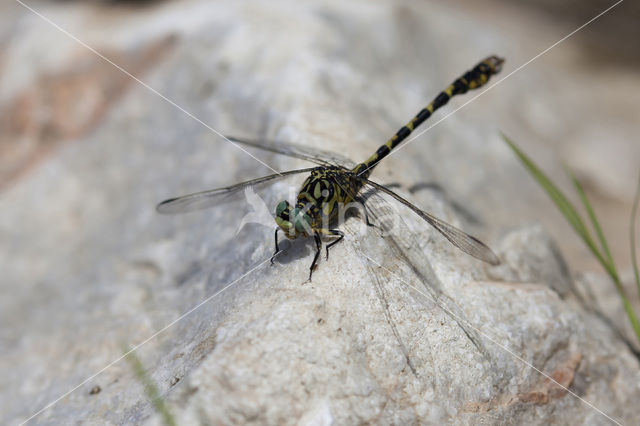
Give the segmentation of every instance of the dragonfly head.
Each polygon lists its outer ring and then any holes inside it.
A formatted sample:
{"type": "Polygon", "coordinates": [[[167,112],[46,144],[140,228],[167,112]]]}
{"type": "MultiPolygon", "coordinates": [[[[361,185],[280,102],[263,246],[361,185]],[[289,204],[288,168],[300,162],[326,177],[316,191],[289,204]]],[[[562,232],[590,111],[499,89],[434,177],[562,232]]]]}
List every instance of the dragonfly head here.
{"type": "Polygon", "coordinates": [[[311,219],[309,215],[305,213],[304,209],[298,208],[291,208],[291,204],[286,201],[281,201],[277,206],[275,219],[276,223],[284,232],[288,239],[295,239],[302,235],[307,235],[309,230],[311,229],[311,219]]]}

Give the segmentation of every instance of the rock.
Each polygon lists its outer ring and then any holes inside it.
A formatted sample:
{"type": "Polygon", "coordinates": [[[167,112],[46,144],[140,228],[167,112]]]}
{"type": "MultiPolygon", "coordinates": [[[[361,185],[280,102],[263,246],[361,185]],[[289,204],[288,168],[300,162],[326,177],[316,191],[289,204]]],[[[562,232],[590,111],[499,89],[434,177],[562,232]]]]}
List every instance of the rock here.
{"type": "MultiPolygon", "coordinates": [[[[4,7],[3,21],[14,22],[0,56],[0,109],[15,118],[2,131],[3,170],[14,178],[0,191],[0,289],[0,365],[4,373],[0,391],[0,423],[14,425],[31,417],[34,424],[85,423],[162,424],[162,415],[146,395],[143,380],[122,356],[132,349],[178,424],[480,423],[589,424],[628,423],[639,417],[638,360],[606,319],[578,303],[569,271],[587,265],[559,217],[500,140],[497,126],[528,141],[570,135],[561,116],[548,110],[565,81],[556,75],[555,59],[543,59],[467,106],[383,162],[372,177],[446,221],[477,234],[500,254],[504,264],[492,268],[460,252],[426,224],[395,203],[372,202],[375,209],[393,209],[391,217],[400,219],[386,236],[354,216],[341,227],[348,236],[318,266],[311,283],[304,284],[313,253],[312,241],[294,241],[271,267],[273,228],[251,223],[239,229],[248,207],[243,196],[211,210],[180,216],[159,216],[153,208],[162,199],[274,173],[202,125],[194,117],[220,132],[284,140],[338,152],[356,160],[365,158],[446,84],[485,55],[498,52],[509,59],[507,72],[560,37],[526,21],[505,20],[504,28],[478,10],[454,10],[445,4],[343,3],[326,0],[310,6],[287,1],[266,3],[160,2],[137,8],[91,3],[40,3],[33,6],[93,47],[136,71],[135,75],[184,111],[140,85],[116,77],[81,47],[23,8],[4,7]],[[43,118],[17,101],[26,93],[52,115],[43,118]],[[520,41],[506,29],[521,26],[520,41]],[[544,225],[522,227],[535,219],[544,225]],[[42,128],[58,129],[48,137],[42,128]]],[[[294,192],[302,177],[255,189],[269,209],[294,192]]],[[[302,161],[253,150],[249,153],[277,171],[309,166],[302,161]]],[[[561,173],[549,146],[528,145],[555,177],[561,173]]],[[[565,59],[569,80],[579,79],[583,68],[565,59]]],[[[466,102],[460,97],[439,118],[466,102]]],[[[563,56],[579,50],[567,41],[563,56]]],[[[585,170],[601,182],[594,167],[585,170]]]]}
{"type": "MultiPolygon", "coordinates": [[[[627,342],[632,349],[636,354],[640,353],[640,342],[637,341],[632,327],[626,315],[619,315],[625,310],[622,301],[617,292],[613,283],[609,277],[603,274],[585,273],[576,275],[576,285],[578,293],[584,301],[584,306],[591,310],[609,324],[611,328],[617,332],[623,340],[627,342]]],[[[638,306],[640,302],[633,277],[629,275],[625,276],[622,276],[623,283],[628,283],[624,288],[625,293],[633,306],[638,306]]]]}
{"type": "Polygon", "coordinates": [[[546,284],[562,298],[571,293],[573,285],[568,268],[559,250],[552,237],[539,224],[510,232],[503,240],[499,248],[499,255],[503,264],[491,269],[490,274],[492,279],[510,282],[533,282],[546,284]]]}
{"type": "MultiPolygon", "coordinates": [[[[0,147],[4,164],[0,164],[0,178],[3,185],[10,185],[12,181],[45,159],[56,145],[65,141],[84,137],[93,130],[102,120],[103,116],[127,89],[135,81],[115,68],[105,66],[105,61],[90,51],[86,50],[75,56],[59,70],[49,75],[40,76],[34,84],[26,88],[7,101],[0,112],[0,128],[4,130],[0,136],[0,147]]],[[[104,54],[134,75],[142,74],[151,67],[170,49],[172,39],[168,37],[151,43],[133,52],[104,51],[104,54]]]]}

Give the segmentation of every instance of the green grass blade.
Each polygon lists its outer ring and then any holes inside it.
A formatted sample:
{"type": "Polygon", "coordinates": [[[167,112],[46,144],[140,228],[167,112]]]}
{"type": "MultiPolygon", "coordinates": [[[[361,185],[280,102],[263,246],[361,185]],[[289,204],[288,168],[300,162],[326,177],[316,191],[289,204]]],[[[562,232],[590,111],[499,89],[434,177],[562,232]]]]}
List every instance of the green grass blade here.
{"type": "Polygon", "coordinates": [[[609,269],[617,273],[617,270],[601,227],[591,204],[590,204],[582,186],[574,175],[568,169],[567,172],[573,183],[576,190],[580,197],[584,207],[589,217],[600,243],[601,248],[609,265],[609,269]]]}
{"type": "Polygon", "coordinates": [[[598,257],[601,258],[600,252],[595,245],[589,232],[579,214],[568,199],[564,195],[551,181],[535,164],[528,156],[517,147],[513,141],[503,134],[503,138],[534,178],[547,193],[571,225],[585,242],[598,257]]]}
{"type": "MultiPolygon", "coordinates": [[[[575,186],[589,215],[591,221],[597,233],[605,255],[601,253],[580,215],[571,203],[558,188],[508,137],[502,133],[502,137],[534,178],[547,193],[574,229],[587,245],[610,276],[621,299],[623,306],[639,342],[640,342],[640,323],[626,294],[614,264],[607,244],[594,212],[579,182],[572,177],[575,186]]],[[[640,293],[640,280],[635,253],[635,217],[640,196],[640,182],[639,182],[632,214],[632,253],[634,260],[634,270],[639,293],[640,293]]]]}
{"type": "Polygon", "coordinates": [[[635,227],[638,208],[638,205],[640,201],[640,177],[637,186],[633,204],[632,209],[630,227],[631,256],[635,279],[638,291],[640,297],[640,275],[638,265],[638,261],[636,253],[636,240],[635,242],[636,231],[635,227]]]}
{"type": "Polygon", "coordinates": [[[134,352],[131,352],[125,357],[131,366],[136,376],[143,386],[148,398],[150,399],[155,409],[161,416],[166,426],[177,426],[174,418],[166,406],[155,384],[144,368],[139,358],[135,354],[134,352]]]}
{"type": "Polygon", "coordinates": [[[640,323],[637,318],[630,302],[626,296],[622,297],[623,306],[630,321],[633,329],[639,342],[640,342],[640,323]]]}

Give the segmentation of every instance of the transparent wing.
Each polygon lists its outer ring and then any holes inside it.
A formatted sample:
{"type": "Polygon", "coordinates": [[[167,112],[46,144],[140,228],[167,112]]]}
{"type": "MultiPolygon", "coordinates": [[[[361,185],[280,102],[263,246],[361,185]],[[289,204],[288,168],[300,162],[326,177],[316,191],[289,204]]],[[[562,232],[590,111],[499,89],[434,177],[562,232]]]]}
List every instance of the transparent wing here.
{"type": "Polygon", "coordinates": [[[230,136],[225,137],[234,142],[287,156],[306,160],[324,166],[340,166],[350,169],[357,164],[350,159],[337,153],[332,152],[309,147],[292,143],[276,141],[262,140],[254,140],[230,136]]]}
{"type": "Polygon", "coordinates": [[[367,179],[359,178],[365,183],[365,187],[385,193],[408,207],[437,230],[455,246],[469,255],[493,265],[501,263],[498,258],[489,247],[474,237],[453,226],[418,208],[408,201],[389,189],[381,185],[367,179]]]}
{"type": "Polygon", "coordinates": [[[204,209],[218,205],[224,202],[230,197],[245,189],[245,188],[273,182],[291,175],[309,172],[315,168],[306,168],[283,172],[279,174],[275,174],[247,181],[230,186],[191,194],[166,200],[157,205],[156,209],[159,213],[166,214],[174,214],[194,211],[204,209]]]}
{"type": "MultiPolygon", "coordinates": [[[[387,312],[385,314],[410,369],[416,374],[416,364],[413,358],[418,355],[413,350],[418,346],[426,347],[418,341],[428,337],[419,330],[407,331],[402,321],[394,323],[391,312],[399,309],[389,309],[389,303],[409,308],[414,305],[409,301],[399,294],[405,293],[393,287],[385,290],[390,285],[395,285],[391,277],[413,277],[414,273],[419,284],[412,278],[400,279],[401,283],[414,291],[408,292],[415,297],[420,296],[436,305],[458,324],[480,353],[488,359],[490,354],[476,330],[469,326],[464,312],[451,297],[444,292],[443,286],[427,258],[416,235],[416,230],[405,221],[398,209],[399,203],[392,202],[386,191],[382,191],[367,183],[361,196],[365,209],[373,220],[377,230],[385,237],[366,240],[369,233],[359,233],[360,238],[350,240],[366,263],[379,299],[387,312]],[[385,248],[376,254],[375,248],[378,241],[384,241],[385,248]],[[392,228],[387,228],[389,216],[393,216],[392,228]],[[364,245],[360,241],[367,241],[364,245]]],[[[348,220],[343,226],[356,234],[348,220]]]]}

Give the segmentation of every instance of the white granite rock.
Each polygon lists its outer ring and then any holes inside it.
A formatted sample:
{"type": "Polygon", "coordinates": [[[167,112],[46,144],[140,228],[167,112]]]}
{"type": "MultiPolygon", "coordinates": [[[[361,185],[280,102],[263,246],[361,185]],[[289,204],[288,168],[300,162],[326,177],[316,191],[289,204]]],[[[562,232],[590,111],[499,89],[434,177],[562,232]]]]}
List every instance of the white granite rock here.
{"type": "MultiPolygon", "coordinates": [[[[481,237],[498,252],[504,264],[492,268],[460,252],[420,220],[400,208],[404,221],[390,237],[352,217],[343,227],[347,235],[318,266],[311,283],[305,284],[314,244],[298,240],[269,267],[274,229],[250,223],[237,231],[248,207],[243,198],[211,210],[180,216],[158,216],[153,207],[164,198],[226,185],[273,172],[140,84],[100,76],[103,63],[27,11],[10,8],[15,28],[1,62],[3,108],[14,111],[23,95],[40,106],[22,136],[35,144],[14,157],[32,158],[0,194],[1,341],[0,423],[16,424],[56,401],[32,420],[33,424],[89,423],[162,424],[130,365],[118,358],[129,348],[144,343],[136,352],[178,424],[480,424],[608,424],[611,418],[628,425],[640,416],[639,362],[607,320],[580,305],[561,248],[580,247],[565,234],[544,231],[547,221],[558,228],[562,222],[501,141],[497,129],[534,140],[533,122],[546,122],[540,133],[548,137],[563,121],[544,104],[561,84],[545,66],[530,68],[470,104],[382,163],[371,178],[384,184],[399,183],[397,191],[422,208],[481,237]],[[39,58],[31,70],[23,72],[30,58],[39,58]],[[72,88],[55,98],[55,87],[72,88]],[[75,114],[44,115],[51,109],[75,114]],[[543,226],[522,227],[536,218],[543,226]],[[557,387],[540,370],[571,391],[557,387]]],[[[183,1],[153,3],[138,9],[70,3],[33,3],[35,7],[91,45],[137,69],[139,78],[211,127],[223,133],[275,138],[338,152],[356,160],[364,159],[447,83],[483,57],[496,52],[508,58],[507,72],[537,52],[523,25],[521,40],[493,24],[493,18],[438,3],[350,2],[219,2],[183,1]]],[[[257,191],[270,209],[302,182],[298,177],[257,191]]],[[[309,166],[304,162],[251,150],[251,154],[278,171],[309,166]]],[[[533,153],[556,175],[560,173],[547,147],[533,153]]],[[[460,97],[437,116],[441,117],[466,101],[460,97]]],[[[544,32],[541,45],[556,35],[544,32]]],[[[584,173],[596,173],[589,162],[584,173]]]]}

